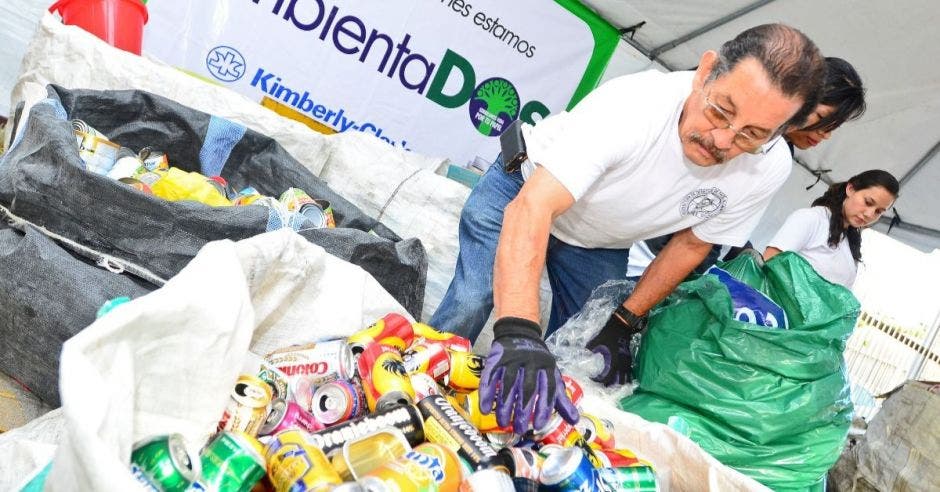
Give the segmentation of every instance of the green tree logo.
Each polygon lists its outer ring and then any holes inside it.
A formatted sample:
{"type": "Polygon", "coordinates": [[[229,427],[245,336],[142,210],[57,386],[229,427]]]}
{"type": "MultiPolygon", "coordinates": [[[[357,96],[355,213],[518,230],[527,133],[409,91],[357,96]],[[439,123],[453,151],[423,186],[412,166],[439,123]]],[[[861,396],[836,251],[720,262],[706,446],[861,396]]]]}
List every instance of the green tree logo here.
{"type": "Polygon", "coordinates": [[[471,122],[480,133],[487,136],[496,136],[501,134],[507,125],[518,117],[520,105],[520,98],[516,89],[508,80],[496,77],[488,79],[479,84],[474,91],[470,101],[469,107],[471,122]]]}

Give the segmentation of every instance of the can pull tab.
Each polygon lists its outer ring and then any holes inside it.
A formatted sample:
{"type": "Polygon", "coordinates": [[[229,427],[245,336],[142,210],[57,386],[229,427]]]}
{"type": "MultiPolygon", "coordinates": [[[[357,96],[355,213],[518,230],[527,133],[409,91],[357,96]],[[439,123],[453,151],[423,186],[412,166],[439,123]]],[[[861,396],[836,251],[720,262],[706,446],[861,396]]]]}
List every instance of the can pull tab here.
{"type": "Polygon", "coordinates": [[[117,262],[111,259],[106,257],[102,257],[97,261],[97,266],[101,267],[107,270],[112,273],[121,274],[125,272],[125,267],[117,262]]]}

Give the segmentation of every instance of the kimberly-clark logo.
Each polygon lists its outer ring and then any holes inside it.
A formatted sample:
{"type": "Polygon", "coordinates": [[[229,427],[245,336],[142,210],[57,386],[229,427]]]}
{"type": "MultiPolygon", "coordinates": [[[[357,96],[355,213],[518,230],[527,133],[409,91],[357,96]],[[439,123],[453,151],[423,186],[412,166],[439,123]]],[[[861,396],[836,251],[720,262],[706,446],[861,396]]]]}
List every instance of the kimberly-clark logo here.
{"type": "Polygon", "coordinates": [[[246,65],[244,57],[235,49],[227,46],[218,46],[209,51],[206,60],[206,65],[209,73],[218,79],[224,82],[233,82],[238,80],[246,73],[246,65]]]}
{"type": "Polygon", "coordinates": [[[484,136],[497,136],[501,134],[506,126],[518,117],[520,108],[520,100],[519,95],[513,84],[503,78],[495,77],[486,80],[476,87],[470,99],[469,114],[472,122],[477,130],[484,136]]]}

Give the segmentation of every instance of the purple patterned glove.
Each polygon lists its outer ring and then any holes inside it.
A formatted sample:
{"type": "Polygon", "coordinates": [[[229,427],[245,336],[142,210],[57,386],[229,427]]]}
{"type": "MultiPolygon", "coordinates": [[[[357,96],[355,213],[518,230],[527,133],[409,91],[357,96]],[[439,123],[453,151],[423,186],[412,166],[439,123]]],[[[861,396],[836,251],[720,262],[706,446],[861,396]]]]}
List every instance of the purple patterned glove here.
{"type": "Polygon", "coordinates": [[[630,341],[634,334],[640,332],[645,324],[645,317],[638,317],[621,305],[614,312],[599,333],[585,347],[593,352],[601,354],[604,358],[604,370],[597,376],[591,379],[607,386],[624,384],[632,381],[632,369],[633,359],[630,347],[630,341]]]}
{"type": "Polygon", "coordinates": [[[489,414],[495,403],[497,423],[501,426],[512,425],[515,433],[523,433],[531,428],[540,429],[547,425],[554,409],[571,424],[575,424],[579,418],[578,410],[568,397],[554,357],[550,352],[542,339],[539,325],[531,320],[511,317],[505,317],[497,320],[494,326],[494,339],[481,377],[480,394],[480,411],[489,414]]]}

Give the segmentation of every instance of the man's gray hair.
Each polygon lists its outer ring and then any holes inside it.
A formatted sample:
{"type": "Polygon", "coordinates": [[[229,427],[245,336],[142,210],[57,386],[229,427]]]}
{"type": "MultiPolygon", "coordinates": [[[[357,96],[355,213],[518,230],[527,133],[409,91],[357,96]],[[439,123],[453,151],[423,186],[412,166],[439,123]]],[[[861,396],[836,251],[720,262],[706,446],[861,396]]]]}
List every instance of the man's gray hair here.
{"type": "Polygon", "coordinates": [[[718,59],[709,76],[709,80],[713,80],[730,71],[742,60],[752,57],[759,61],[767,72],[771,81],[785,96],[803,98],[803,105],[777,133],[784,132],[787,126],[802,127],[808,117],[815,109],[819,102],[826,73],[825,60],[815,43],[799,30],[782,24],[765,24],[745,30],[733,39],[723,44],[720,50],[718,59]]]}

